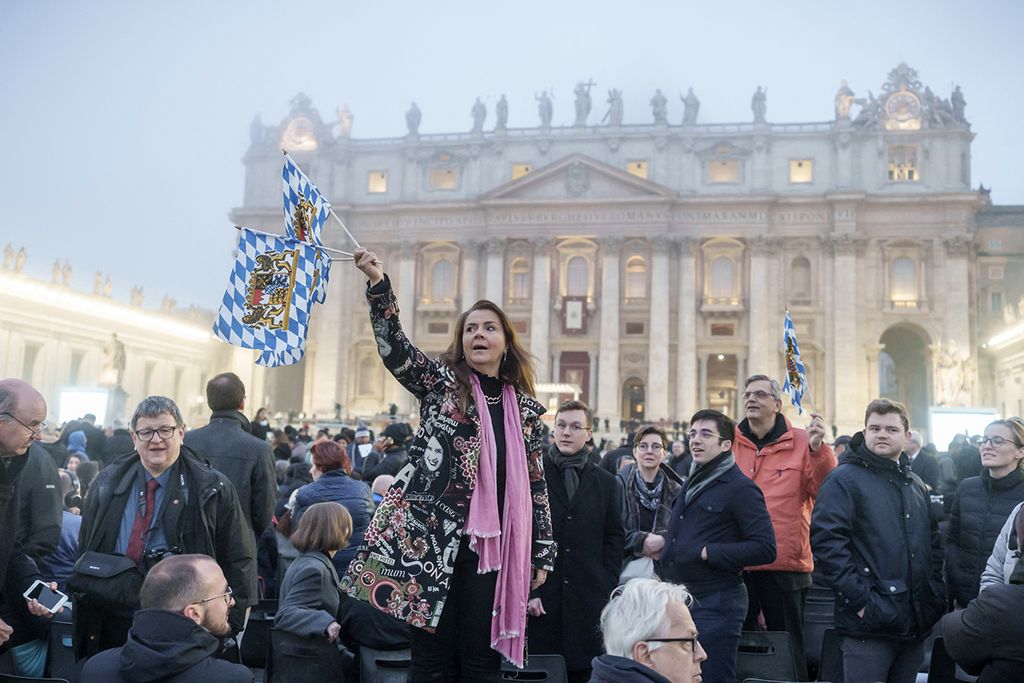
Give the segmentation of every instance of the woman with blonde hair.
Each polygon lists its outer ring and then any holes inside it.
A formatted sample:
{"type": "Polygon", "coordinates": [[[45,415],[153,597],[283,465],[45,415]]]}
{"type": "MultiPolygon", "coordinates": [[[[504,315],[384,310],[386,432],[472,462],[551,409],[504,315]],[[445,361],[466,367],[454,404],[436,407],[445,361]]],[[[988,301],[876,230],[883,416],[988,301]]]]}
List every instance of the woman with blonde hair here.
{"type": "Polygon", "coordinates": [[[410,459],[386,493],[342,584],[349,594],[416,627],[411,638],[412,680],[497,681],[500,673],[500,656],[520,667],[524,661],[528,591],[541,585],[552,568],[555,551],[542,459],[543,445],[542,406],[533,396],[532,366],[503,310],[490,301],[479,301],[459,317],[448,351],[431,360],[411,343],[400,325],[396,297],[376,255],[363,249],[355,250],[355,264],[369,280],[370,319],[384,365],[420,402],[421,425],[408,448],[410,459]]]}

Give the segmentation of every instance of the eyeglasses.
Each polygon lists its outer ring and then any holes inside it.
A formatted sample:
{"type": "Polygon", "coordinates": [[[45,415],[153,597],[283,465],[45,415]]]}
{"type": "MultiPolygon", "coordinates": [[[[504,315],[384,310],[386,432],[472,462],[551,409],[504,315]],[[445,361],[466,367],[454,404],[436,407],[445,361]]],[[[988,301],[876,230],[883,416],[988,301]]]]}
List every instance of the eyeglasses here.
{"type": "Polygon", "coordinates": [[[140,440],[144,442],[148,442],[152,441],[154,435],[159,436],[160,440],[166,440],[170,438],[178,428],[176,424],[175,426],[162,426],[155,429],[141,429],[134,432],[135,436],[140,440]]]}
{"type": "Polygon", "coordinates": [[[694,653],[699,638],[695,636],[691,638],[649,638],[644,642],[669,643],[689,643],[689,652],[694,653]]]}
{"type": "Polygon", "coordinates": [[[232,590],[230,586],[228,586],[226,592],[221,594],[206,598],[198,601],[193,604],[204,604],[208,602],[223,598],[229,607],[233,601],[232,590]]]}
{"type": "Polygon", "coordinates": [[[0,415],[4,415],[10,418],[31,432],[35,436],[39,435],[45,430],[47,425],[46,422],[40,422],[37,427],[34,428],[20,420],[12,414],[8,412],[2,412],[0,415]]]}
{"type": "Polygon", "coordinates": [[[714,439],[718,439],[720,441],[725,440],[720,435],[709,430],[702,430],[698,431],[694,430],[689,432],[687,435],[688,439],[692,441],[698,438],[703,441],[714,439]]]}
{"type": "Polygon", "coordinates": [[[745,401],[751,398],[756,398],[759,400],[764,400],[770,397],[775,398],[774,394],[761,390],[757,390],[755,391],[748,391],[743,393],[742,397],[745,401]]]}
{"type": "Polygon", "coordinates": [[[560,431],[563,432],[568,431],[574,434],[590,429],[587,426],[577,423],[568,424],[559,420],[554,426],[556,431],[560,431]]]}
{"type": "Polygon", "coordinates": [[[651,452],[656,453],[660,452],[664,450],[664,446],[659,442],[651,443],[641,442],[634,447],[641,452],[651,452]]]}
{"type": "Polygon", "coordinates": [[[1000,448],[1006,443],[1012,443],[1017,447],[1022,447],[1022,445],[1012,440],[1005,439],[999,436],[994,436],[990,437],[985,437],[981,439],[980,444],[983,446],[990,443],[995,448],[1000,448]]]}

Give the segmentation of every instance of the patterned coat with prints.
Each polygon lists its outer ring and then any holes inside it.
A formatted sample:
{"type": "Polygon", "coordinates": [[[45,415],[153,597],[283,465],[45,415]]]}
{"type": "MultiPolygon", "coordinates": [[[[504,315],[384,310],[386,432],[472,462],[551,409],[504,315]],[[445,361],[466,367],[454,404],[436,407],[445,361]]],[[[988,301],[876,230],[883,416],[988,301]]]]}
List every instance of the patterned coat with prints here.
{"type": "MultiPolygon", "coordinates": [[[[421,425],[409,447],[410,459],[386,493],[365,534],[365,544],[359,550],[342,581],[342,587],[350,595],[417,627],[436,628],[447,596],[476,478],[480,451],[480,418],[471,400],[464,415],[458,408],[458,386],[453,370],[443,362],[428,358],[407,339],[400,325],[396,299],[389,286],[383,293],[368,292],[370,316],[380,355],[393,376],[420,401],[421,425]],[[433,467],[423,457],[428,443],[444,452],[441,464],[433,467]]],[[[532,564],[551,572],[555,554],[547,489],[542,460],[543,447],[541,415],[546,411],[533,397],[517,392],[532,500],[532,564]]]]}

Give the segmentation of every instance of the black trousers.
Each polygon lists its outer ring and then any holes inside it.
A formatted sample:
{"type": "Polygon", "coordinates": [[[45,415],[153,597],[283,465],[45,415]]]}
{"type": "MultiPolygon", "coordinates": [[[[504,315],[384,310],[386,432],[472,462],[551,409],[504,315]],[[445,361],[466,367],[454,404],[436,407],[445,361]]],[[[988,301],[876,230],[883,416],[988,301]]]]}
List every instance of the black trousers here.
{"type": "Polygon", "coordinates": [[[14,630],[10,639],[0,646],[0,652],[4,652],[9,648],[24,644],[34,640],[46,638],[49,630],[49,621],[43,618],[33,616],[28,612],[23,596],[17,595],[9,602],[6,595],[0,597],[0,618],[14,630]]]}
{"type": "Polygon", "coordinates": [[[498,573],[477,574],[479,558],[464,539],[457,556],[450,588],[437,629],[433,634],[419,628],[411,628],[411,679],[413,683],[442,681],[474,683],[490,683],[500,680],[500,655],[490,647],[491,617],[498,573]]]}
{"type": "Polygon", "coordinates": [[[803,634],[804,610],[807,588],[786,589],[774,575],[774,571],[744,572],[744,581],[747,587],[749,603],[746,617],[743,627],[744,631],[753,631],[758,629],[758,615],[763,612],[767,631],[784,631],[789,632],[794,653],[794,662],[798,680],[806,681],[808,676],[803,634]]]}

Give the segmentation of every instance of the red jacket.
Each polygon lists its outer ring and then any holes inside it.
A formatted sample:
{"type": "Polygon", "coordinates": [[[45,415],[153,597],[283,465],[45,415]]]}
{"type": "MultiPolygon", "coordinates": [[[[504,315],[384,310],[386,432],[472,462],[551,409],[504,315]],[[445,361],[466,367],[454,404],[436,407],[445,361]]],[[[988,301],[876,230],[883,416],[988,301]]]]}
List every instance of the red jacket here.
{"type": "Polygon", "coordinates": [[[777,547],[776,561],[772,564],[746,568],[752,570],[786,571],[810,573],[814,570],[809,535],[811,514],[819,488],[829,472],[837,466],[837,460],[830,446],[823,442],[816,451],[810,452],[807,431],[793,427],[785,417],[787,430],[781,437],[758,452],[754,444],[737,428],[733,452],[740,470],[761,487],[775,532],[777,547]]]}

